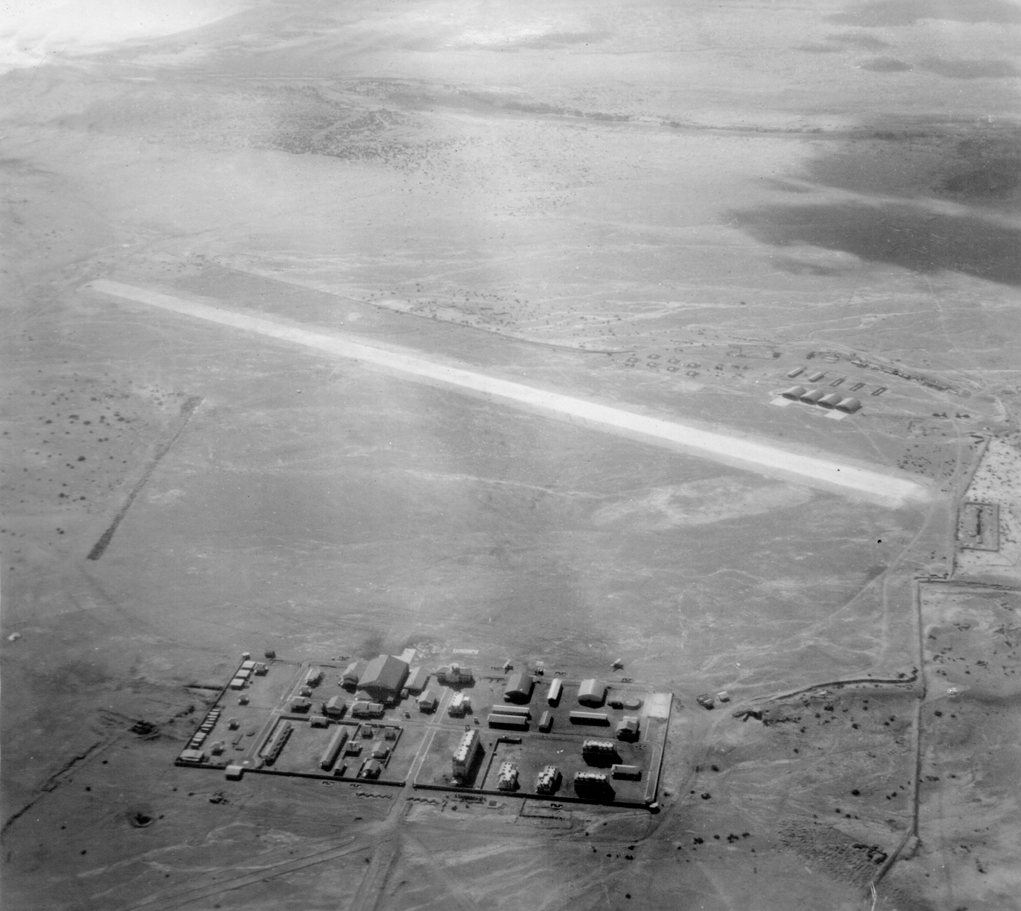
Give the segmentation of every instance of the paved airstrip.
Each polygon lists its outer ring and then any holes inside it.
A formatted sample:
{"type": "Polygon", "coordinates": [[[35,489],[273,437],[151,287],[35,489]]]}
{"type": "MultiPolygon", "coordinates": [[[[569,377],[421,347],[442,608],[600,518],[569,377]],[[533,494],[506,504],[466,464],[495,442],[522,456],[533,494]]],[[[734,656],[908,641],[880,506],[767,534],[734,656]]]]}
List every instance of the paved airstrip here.
{"type": "Polygon", "coordinates": [[[907,503],[923,501],[932,496],[928,488],[908,478],[703,429],[580,399],[424,358],[416,352],[367,344],[365,340],[317,332],[273,320],[108,280],[96,280],[87,286],[96,292],[306,347],[388,370],[406,378],[520,408],[590,428],[786,480],[896,508],[907,503]]]}

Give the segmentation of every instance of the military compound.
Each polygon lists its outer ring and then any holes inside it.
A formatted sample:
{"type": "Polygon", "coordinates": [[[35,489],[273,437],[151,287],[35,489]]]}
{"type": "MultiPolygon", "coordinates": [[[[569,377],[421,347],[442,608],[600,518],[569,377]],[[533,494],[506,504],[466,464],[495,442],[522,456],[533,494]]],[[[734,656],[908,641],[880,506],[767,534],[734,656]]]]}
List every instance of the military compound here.
{"type": "Polygon", "coordinates": [[[654,809],[672,702],[671,693],[654,693],[634,681],[570,680],[556,672],[546,679],[544,668],[513,670],[508,662],[477,678],[474,669],[450,663],[430,670],[409,650],[400,656],[386,655],[341,666],[297,664],[272,657],[254,662],[248,652],[176,761],[179,766],[223,770],[230,781],[249,773],[288,775],[312,779],[367,781],[392,787],[510,795],[654,809]]]}

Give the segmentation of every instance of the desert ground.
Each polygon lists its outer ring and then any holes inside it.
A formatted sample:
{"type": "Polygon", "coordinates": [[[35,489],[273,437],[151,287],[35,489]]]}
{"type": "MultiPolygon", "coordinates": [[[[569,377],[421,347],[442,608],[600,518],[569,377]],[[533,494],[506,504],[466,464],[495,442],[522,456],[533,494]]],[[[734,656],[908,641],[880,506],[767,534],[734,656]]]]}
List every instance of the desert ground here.
{"type": "Polygon", "coordinates": [[[116,16],[30,4],[0,35],[4,175],[2,581],[2,904],[4,909],[603,909],[1000,911],[1020,907],[1021,631],[1021,125],[1017,117],[1021,5],[1011,0],[880,0],[534,3],[182,2],[168,15],[122,0],[116,16]],[[515,798],[469,802],[456,794],[252,774],[239,781],[173,763],[245,650],[305,663],[408,649],[437,665],[476,652],[581,677],[619,673],[674,698],[655,812],[515,798]],[[853,413],[781,397],[793,384],[861,402],[853,413]],[[695,697],[725,690],[731,700],[707,711],[695,697]]]}

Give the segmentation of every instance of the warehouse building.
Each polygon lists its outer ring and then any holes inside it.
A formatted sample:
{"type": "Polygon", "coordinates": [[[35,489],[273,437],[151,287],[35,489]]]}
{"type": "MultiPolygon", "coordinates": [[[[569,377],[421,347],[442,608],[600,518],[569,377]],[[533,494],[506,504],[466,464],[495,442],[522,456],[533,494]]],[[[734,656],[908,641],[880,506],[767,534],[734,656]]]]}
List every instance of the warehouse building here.
{"type": "Polygon", "coordinates": [[[492,713],[488,716],[487,723],[490,728],[499,728],[517,730],[528,730],[529,726],[529,719],[525,716],[500,713],[492,713]]]}
{"type": "Polygon", "coordinates": [[[549,705],[556,706],[559,702],[562,694],[563,686],[561,678],[555,678],[551,684],[547,696],[547,701],[549,705]]]}
{"type": "Polygon", "coordinates": [[[531,675],[524,671],[518,671],[509,677],[503,696],[504,701],[516,703],[526,703],[530,701],[534,686],[534,680],[531,675]]]}
{"type": "Polygon", "coordinates": [[[330,741],[320,760],[320,766],[323,770],[328,771],[332,768],[342,749],[346,743],[349,735],[349,729],[345,726],[339,726],[330,741]]]}
{"type": "Polygon", "coordinates": [[[589,678],[581,682],[578,695],[578,701],[580,704],[592,707],[600,707],[605,703],[607,688],[606,684],[593,678],[589,678]]]}
{"type": "Polygon", "coordinates": [[[539,726],[539,731],[543,733],[549,733],[553,726],[553,717],[552,713],[548,711],[544,711],[540,719],[539,726]]]}
{"type": "Polygon", "coordinates": [[[368,694],[374,701],[389,704],[395,701],[409,675],[409,665],[400,659],[390,655],[381,655],[368,663],[358,682],[359,690],[368,694]]]}
{"type": "Polygon", "coordinates": [[[611,768],[611,774],[612,778],[637,781],[641,779],[642,773],[640,767],[634,765],[622,764],[614,764],[611,768]]]}
{"type": "Polygon", "coordinates": [[[609,718],[606,713],[579,711],[573,711],[569,713],[570,722],[574,724],[583,724],[609,726],[609,718]]]}
{"type": "Polygon", "coordinates": [[[463,778],[471,771],[480,750],[480,736],[477,728],[472,728],[464,733],[452,757],[452,765],[454,778],[463,778]]]}
{"type": "Polygon", "coordinates": [[[263,749],[262,754],[264,761],[267,765],[273,765],[279,756],[282,750],[293,730],[292,724],[285,721],[280,724],[263,749]]]}

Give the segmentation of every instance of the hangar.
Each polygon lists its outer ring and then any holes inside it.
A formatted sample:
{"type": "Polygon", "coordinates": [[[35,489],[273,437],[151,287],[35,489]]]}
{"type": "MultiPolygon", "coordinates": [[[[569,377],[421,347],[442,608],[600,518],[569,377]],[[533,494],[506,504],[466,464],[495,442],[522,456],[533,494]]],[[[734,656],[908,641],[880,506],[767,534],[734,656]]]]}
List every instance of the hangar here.
{"type": "Polygon", "coordinates": [[[796,385],[787,389],[781,394],[783,398],[794,400],[798,400],[808,391],[805,386],[796,385]]]}
{"type": "Polygon", "coordinates": [[[605,701],[607,689],[606,684],[594,678],[589,678],[581,682],[578,695],[578,702],[583,705],[594,707],[599,707],[603,705],[605,701]]]}
{"type": "Polygon", "coordinates": [[[510,702],[525,703],[530,701],[534,685],[534,681],[530,674],[524,671],[518,671],[509,677],[503,696],[504,700],[510,702]]]}
{"type": "Polygon", "coordinates": [[[800,401],[810,404],[816,404],[826,395],[821,389],[814,389],[807,392],[800,396],[800,401]]]}
{"type": "Polygon", "coordinates": [[[817,404],[823,407],[831,409],[836,407],[843,398],[843,397],[835,393],[831,393],[824,395],[818,400],[817,404]]]}
{"type": "Polygon", "coordinates": [[[407,662],[390,655],[381,655],[368,663],[359,681],[359,690],[369,694],[376,702],[389,703],[396,699],[409,674],[409,666],[407,662]]]}
{"type": "Polygon", "coordinates": [[[854,413],[861,409],[862,403],[857,399],[853,397],[848,397],[841,400],[836,406],[837,410],[848,413],[854,413]]]}

